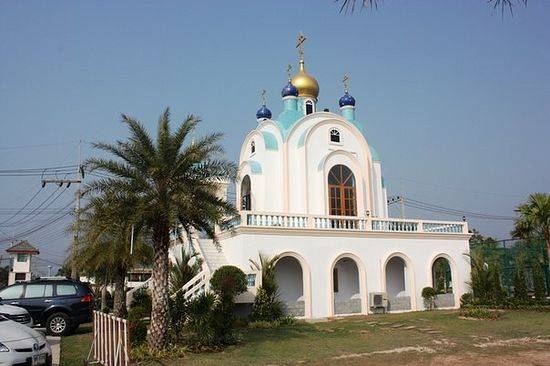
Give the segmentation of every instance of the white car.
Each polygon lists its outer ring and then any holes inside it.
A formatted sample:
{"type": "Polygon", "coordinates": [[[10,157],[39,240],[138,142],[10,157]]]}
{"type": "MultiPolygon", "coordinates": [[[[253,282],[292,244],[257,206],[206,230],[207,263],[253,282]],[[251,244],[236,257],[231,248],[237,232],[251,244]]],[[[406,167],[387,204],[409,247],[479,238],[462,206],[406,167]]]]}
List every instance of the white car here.
{"type": "Polygon", "coordinates": [[[4,316],[4,317],[29,327],[33,327],[33,322],[32,318],[26,309],[20,307],[9,305],[5,305],[0,303],[0,316],[4,316]]]}
{"type": "Polygon", "coordinates": [[[8,319],[0,315],[0,365],[4,366],[21,365],[27,365],[32,366],[43,365],[50,366],[52,363],[52,353],[44,335],[26,326],[8,319]]]}

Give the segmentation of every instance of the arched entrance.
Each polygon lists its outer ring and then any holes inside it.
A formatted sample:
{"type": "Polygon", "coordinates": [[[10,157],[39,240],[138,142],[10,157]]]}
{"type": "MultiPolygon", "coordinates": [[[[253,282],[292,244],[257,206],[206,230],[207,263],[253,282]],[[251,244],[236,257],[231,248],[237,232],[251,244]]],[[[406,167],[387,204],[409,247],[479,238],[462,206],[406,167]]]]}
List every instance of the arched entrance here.
{"type": "Polygon", "coordinates": [[[362,313],[363,309],[361,288],[362,286],[362,282],[358,265],[356,261],[350,257],[344,256],[337,260],[332,267],[332,281],[333,307],[333,315],[346,314],[354,314],[362,313]]]}
{"type": "Polygon", "coordinates": [[[306,297],[304,294],[304,275],[302,267],[298,259],[292,256],[284,256],[276,262],[274,271],[275,273],[275,279],[279,288],[278,297],[279,295],[279,300],[283,302],[286,314],[294,316],[301,317],[306,315],[306,297]]]}
{"type": "Polygon", "coordinates": [[[453,289],[453,282],[451,265],[448,259],[442,256],[438,256],[433,262],[431,267],[432,287],[436,290],[437,294],[435,301],[435,307],[438,308],[454,307],[455,303],[453,289]]]}
{"type": "Polygon", "coordinates": [[[386,262],[385,273],[385,286],[388,299],[388,311],[400,311],[411,310],[412,307],[411,302],[411,298],[412,294],[410,282],[412,274],[408,270],[406,261],[401,257],[396,255],[392,257],[386,262]]]}

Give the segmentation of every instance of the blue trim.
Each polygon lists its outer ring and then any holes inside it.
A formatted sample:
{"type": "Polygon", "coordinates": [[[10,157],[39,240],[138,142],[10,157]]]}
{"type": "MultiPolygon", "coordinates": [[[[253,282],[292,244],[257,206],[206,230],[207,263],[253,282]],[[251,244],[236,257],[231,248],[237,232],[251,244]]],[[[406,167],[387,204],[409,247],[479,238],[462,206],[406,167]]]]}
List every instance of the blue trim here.
{"type": "Polygon", "coordinates": [[[250,165],[251,169],[251,173],[256,174],[262,174],[262,168],[260,163],[256,161],[252,160],[247,160],[246,163],[248,163],[250,165]]]}
{"type": "Polygon", "coordinates": [[[262,132],[266,149],[267,150],[272,150],[277,151],[278,149],[278,145],[276,137],[272,133],[263,131],[262,132]]]}
{"type": "Polygon", "coordinates": [[[303,132],[300,137],[298,143],[298,148],[303,147],[305,145],[305,141],[308,134],[311,129],[311,127],[303,131],[303,132]]]}
{"type": "Polygon", "coordinates": [[[375,148],[371,145],[369,145],[369,148],[372,156],[372,160],[376,162],[380,162],[381,161],[378,153],[375,148]]]}

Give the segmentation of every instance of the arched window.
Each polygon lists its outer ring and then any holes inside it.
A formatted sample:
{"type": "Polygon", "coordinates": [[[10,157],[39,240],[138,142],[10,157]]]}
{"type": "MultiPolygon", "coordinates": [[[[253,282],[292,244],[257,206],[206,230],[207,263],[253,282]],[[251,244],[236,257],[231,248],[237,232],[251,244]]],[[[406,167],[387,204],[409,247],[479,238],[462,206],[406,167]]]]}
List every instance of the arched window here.
{"type": "Polygon", "coordinates": [[[255,152],[255,143],[256,142],[252,141],[250,146],[251,154],[254,154],[255,152]]]}
{"type": "Polygon", "coordinates": [[[331,142],[340,143],[340,132],[336,129],[331,129],[330,132],[330,140],[331,142]]]}
{"type": "Polygon", "coordinates": [[[328,176],[329,208],[329,215],[350,216],[357,216],[356,193],[356,184],[353,172],[347,167],[343,165],[335,165],[329,172],[328,176]]]}
{"type": "Polygon", "coordinates": [[[250,211],[251,209],[251,183],[250,178],[247,174],[243,179],[241,183],[241,209],[246,211],[250,211]]]}
{"type": "Polygon", "coordinates": [[[311,100],[307,100],[305,103],[306,115],[312,114],[314,112],[314,108],[313,103],[311,100]]]}

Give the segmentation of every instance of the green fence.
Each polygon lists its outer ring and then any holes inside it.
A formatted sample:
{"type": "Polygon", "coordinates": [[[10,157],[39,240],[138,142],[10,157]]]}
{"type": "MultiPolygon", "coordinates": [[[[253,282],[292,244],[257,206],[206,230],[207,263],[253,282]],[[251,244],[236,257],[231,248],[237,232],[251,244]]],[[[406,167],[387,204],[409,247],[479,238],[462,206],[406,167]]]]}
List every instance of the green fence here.
{"type": "Polygon", "coordinates": [[[544,241],[535,241],[529,242],[521,240],[510,239],[508,240],[495,241],[491,243],[473,244],[469,245],[471,250],[478,248],[484,251],[485,258],[489,261],[495,261],[499,264],[501,271],[501,283],[504,289],[511,295],[513,294],[513,281],[519,259],[522,259],[527,281],[527,285],[529,292],[534,292],[532,264],[534,261],[538,261],[544,274],[547,294],[550,294],[550,281],[549,260],[548,255],[544,241]]]}

